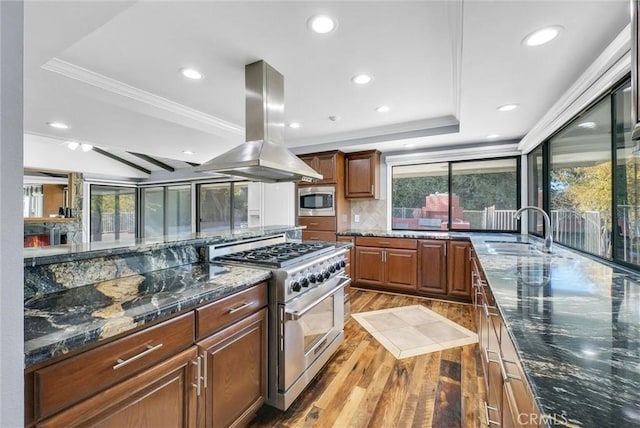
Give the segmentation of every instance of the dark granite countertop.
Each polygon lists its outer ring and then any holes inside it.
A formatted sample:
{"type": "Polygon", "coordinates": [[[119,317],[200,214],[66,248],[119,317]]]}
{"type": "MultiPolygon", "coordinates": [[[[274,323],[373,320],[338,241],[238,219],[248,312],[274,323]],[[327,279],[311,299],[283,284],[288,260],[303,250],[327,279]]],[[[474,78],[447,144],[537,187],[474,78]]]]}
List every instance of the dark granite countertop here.
{"type": "Polygon", "coordinates": [[[347,236],[388,237],[404,238],[417,239],[434,239],[457,240],[469,240],[471,235],[470,233],[460,232],[436,231],[436,230],[431,231],[427,230],[422,231],[410,230],[395,230],[361,229],[353,229],[336,233],[340,236],[347,236]]]}
{"type": "Polygon", "coordinates": [[[586,427],[640,427],[640,274],[579,254],[556,245],[552,255],[535,252],[525,256],[496,251],[496,241],[531,242],[541,248],[542,240],[525,236],[502,234],[471,234],[471,239],[496,301],[498,309],[517,348],[525,371],[541,411],[549,417],[556,417],[556,421],[586,427]]]}
{"type": "Polygon", "coordinates": [[[140,253],[184,246],[203,246],[293,232],[302,230],[307,226],[271,226],[237,229],[203,233],[187,234],[154,238],[107,242],[97,242],[77,244],[69,244],[46,247],[23,248],[24,266],[33,266],[46,264],[79,261],[98,257],[115,256],[125,254],[140,253]]]}
{"type": "Polygon", "coordinates": [[[156,320],[235,293],[269,278],[270,270],[208,263],[196,263],[149,272],[125,276],[114,279],[67,289],[25,303],[25,368],[85,346],[139,327],[156,320]]]}

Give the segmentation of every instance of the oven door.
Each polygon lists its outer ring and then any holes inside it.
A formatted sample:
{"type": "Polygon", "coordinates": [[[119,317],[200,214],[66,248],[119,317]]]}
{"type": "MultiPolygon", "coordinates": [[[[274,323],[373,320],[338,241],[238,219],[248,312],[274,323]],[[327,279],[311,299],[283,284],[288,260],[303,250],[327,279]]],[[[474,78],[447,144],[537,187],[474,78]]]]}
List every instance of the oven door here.
{"type": "Polygon", "coordinates": [[[281,314],[280,343],[278,378],[279,387],[280,391],[287,391],[296,381],[330,346],[336,338],[340,336],[344,326],[344,287],[352,281],[347,277],[337,276],[332,278],[324,284],[285,304],[280,304],[279,313],[281,314]]]}

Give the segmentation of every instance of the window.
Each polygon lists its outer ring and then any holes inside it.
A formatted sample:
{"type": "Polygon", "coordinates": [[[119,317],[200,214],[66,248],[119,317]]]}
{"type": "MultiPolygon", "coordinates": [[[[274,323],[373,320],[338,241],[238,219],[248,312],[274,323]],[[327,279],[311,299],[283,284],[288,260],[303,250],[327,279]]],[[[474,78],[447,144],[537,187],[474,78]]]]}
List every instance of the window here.
{"type": "Polygon", "coordinates": [[[198,229],[199,232],[207,232],[247,227],[248,217],[248,183],[210,183],[210,184],[197,184],[198,204],[198,218],[199,216],[198,229]]]}
{"type": "Polygon", "coordinates": [[[452,216],[451,229],[502,230],[516,230],[517,226],[514,215],[518,208],[518,161],[514,158],[505,159],[456,162],[451,164],[451,210],[452,216]]]}
{"type": "Polygon", "coordinates": [[[396,166],[392,167],[392,229],[437,230],[461,229],[466,230],[515,230],[517,225],[512,216],[518,208],[519,162],[517,158],[507,158],[489,160],[449,162],[396,166]]]}
{"type": "Polygon", "coordinates": [[[550,140],[550,211],[554,240],[563,244],[604,257],[611,257],[610,237],[611,233],[612,179],[611,150],[611,97],[607,97],[576,119],[550,140]]]}
{"type": "Polygon", "coordinates": [[[132,187],[109,186],[92,184],[90,187],[90,216],[89,220],[90,228],[90,242],[109,241],[132,240],[136,238],[136,189],[132,187]]]}
{"type": "Polygon", "coordinates": [[[191,217],[191,185],[183,185],[179,186],[172,186],[167,188],[167,203],[166,207],[167,223],[167,234],[172,235],[190,233],[192,232],[191,217]]]}
{"type": "Polygon", "coordinates": [[[392,212],[393,218],[392,229],[434,229],[439,230],[448,223],[448,163],[416,164],[415,165],[397,166],[392,167],[392,212]]]}
{"type": "MultiPolygon", "coordinates": [[[[544,163],[543,152],[543,146],[538,147],[527,155],[528,173],[528,205],[538,207],[544,210],[544,174],[543,167],[544,163]]],[[[545,234],[544,228],[544,218],[534,211],[528,210],[528,232],[542,236],[545,234]]]]}
{"type": "Polygon", "coordinates": [[[178,185],[174,186],[150,187],[141,189],[142,207],[142,216],[144,235],[145,238],[159,237],[167,235],[173,235],[191,233],[191,185],[178,185]]]}
{"type": "Polygon", "coordinates": [[[640,265],[640,213],[638,197],[640,193],[640,144],[630,140],[631,130],[631,96],[630,87],[628,83],[614,92],[613,98],[615,125],[614,139],[616,159],[614,200],[616,218],[615,235],[611,241],[615,242],[614,257],[619,260],[636,265],[640,265]]]}

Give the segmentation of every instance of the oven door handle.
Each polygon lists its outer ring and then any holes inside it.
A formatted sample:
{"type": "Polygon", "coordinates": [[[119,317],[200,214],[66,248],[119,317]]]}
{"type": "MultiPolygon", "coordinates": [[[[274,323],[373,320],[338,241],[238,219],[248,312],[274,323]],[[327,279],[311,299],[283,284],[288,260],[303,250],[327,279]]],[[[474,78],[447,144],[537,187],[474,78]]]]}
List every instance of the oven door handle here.
{"type": "Polygon", "coordinates": [[[342,280],[335,286],[314,300],[314,302],[303,308],[298,310],[284,309],[288,319],[292,320],[296,320],[300,319],[303,315],[315,307],[320,302],[324,300],[331,295],[341,288],[345,287],[351,283],[351,279],[349,277],[340,275],[335,277],[342,280]]]}

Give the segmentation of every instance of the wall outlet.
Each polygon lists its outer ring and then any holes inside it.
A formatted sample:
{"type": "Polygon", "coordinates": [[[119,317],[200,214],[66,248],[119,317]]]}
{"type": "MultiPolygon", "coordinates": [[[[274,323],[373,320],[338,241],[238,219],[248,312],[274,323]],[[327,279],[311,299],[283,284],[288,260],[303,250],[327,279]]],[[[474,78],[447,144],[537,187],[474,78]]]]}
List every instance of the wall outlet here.
{"type": "Polygon", "coordinates": [[[360,215],[356,214],[354,216],[354,221],[355,223],[359,223],[360,221],[360,215]]]}

